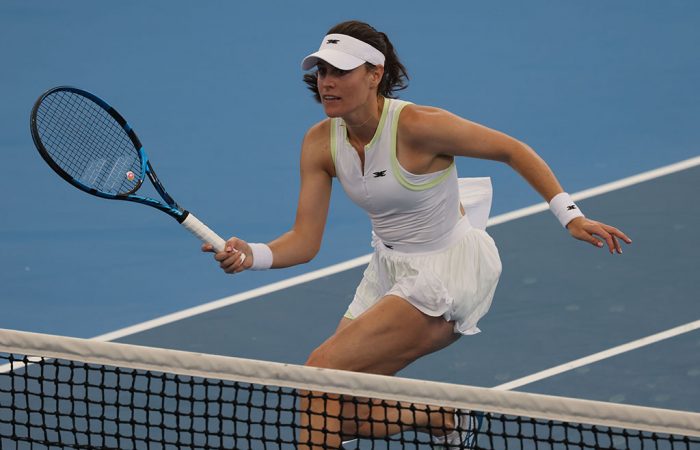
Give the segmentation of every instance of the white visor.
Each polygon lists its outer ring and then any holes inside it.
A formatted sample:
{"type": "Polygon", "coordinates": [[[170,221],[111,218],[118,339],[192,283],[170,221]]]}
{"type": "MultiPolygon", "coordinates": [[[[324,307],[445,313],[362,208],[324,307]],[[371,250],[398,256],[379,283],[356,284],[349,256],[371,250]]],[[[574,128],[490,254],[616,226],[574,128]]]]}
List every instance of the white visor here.
{"type": "Polygon", "coordinates": [[[342,34],[330,34],[325,36],[318,51],[307,56],[302,62],[302,70],[309,70],[315,66],[319,60],[323,60],[335,67],[342,70],[352,70],[367,62],[374,65],[383,65],[385,61],[384,55],[378,50],[372,46],[360,40],[350,36],[342,34]]]}

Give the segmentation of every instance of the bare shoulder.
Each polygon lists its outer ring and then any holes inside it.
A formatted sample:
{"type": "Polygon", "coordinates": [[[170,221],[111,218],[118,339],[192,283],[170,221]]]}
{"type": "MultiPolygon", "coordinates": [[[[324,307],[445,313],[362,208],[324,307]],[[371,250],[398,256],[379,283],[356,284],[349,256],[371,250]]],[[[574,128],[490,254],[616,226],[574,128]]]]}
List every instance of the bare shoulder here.
{"type": "Polygon", "coordinates": [[[443,109],[427,106],[409,106],[405,107],[400,116],[398,131],[400,140],[405,146],[426,154],[472,157],[502,161],[508,160],[514,153],[519,151],[523,148],[523,144],[506,134],[469,120],[443,109]]]}
{"type": "Polygon", "coordinates": [[[401,111],[398,128],[399,138],[405,142],[410,142],[420,145],[433,139],[444,132],[445,127],[449,127],[456,121],[461,120],[457,116],[443,109],[435,107],[429,106],[409,104],[401,111]]]}
{"type": "Polygon", "coordinates": [[[304,144],[319,145],[325,141],[327,145],[329,145],[330,127],[331,120],[327,118],[327,119],[322,120],[310,127],[306,133],[304,139],[304,144]]]}
{"type": "Polygon", "coordinates": [[[330,129],[331,119],[324,119],[309,128],[304,137],[302,148],[302,169],[319,168],[324,170],[330,174],[333,174],[333,169],[332,158],[330,150],[330,129]]]}

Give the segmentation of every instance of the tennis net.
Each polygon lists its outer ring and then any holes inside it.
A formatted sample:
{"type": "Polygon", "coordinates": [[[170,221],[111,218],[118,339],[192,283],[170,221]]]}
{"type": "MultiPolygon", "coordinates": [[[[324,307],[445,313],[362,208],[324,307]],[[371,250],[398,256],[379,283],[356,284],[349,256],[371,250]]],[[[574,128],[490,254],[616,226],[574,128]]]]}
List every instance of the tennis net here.
{"type": "Polygon", "coordinates": [[[246,449],[337,448],[363,448],[614,449],[700,449],[700,414],[547,396],[298,366],[285,364],[14,331],[0,329],[0,449],[107,448],[121,449],[204,448],[246,449]],[[457,437],[455,443],[445,446],[445,436],[457,437]]]}

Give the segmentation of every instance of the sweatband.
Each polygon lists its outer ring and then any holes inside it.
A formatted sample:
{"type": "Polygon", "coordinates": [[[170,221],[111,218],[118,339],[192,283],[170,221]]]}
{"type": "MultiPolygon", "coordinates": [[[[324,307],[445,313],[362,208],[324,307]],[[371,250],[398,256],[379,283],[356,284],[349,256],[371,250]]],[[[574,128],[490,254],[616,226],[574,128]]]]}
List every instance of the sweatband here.
{"type": "Polygon", "coordinates": [[[249,243],[252,253],[253,259],[253,263],[250,270],[263,270],[270,269],[272,265],[273,261],[273,255],[271,250],[269,246],[265,244],[261,243],[249,243]]]}
{"type": "Polygon", "coordinates": [[[570,195],[566,192],[562,192],[553,197],[549,203],[549,207],[551,211],[559,221],[565,228],[572,220],[578,217],[584,217],[584,215],[573,201],[570,195]]]}

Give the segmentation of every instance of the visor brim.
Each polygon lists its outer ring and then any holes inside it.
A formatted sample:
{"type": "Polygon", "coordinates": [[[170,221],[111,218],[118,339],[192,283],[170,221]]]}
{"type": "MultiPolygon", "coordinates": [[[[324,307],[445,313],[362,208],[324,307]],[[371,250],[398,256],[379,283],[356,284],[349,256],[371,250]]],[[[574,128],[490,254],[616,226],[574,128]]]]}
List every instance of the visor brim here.
{"type": "Polygon", "coordinates": [[[302,61],[302,70],[309,70],[316,66],[319,60],[322,60],[341,70],[351,70],[356,68],[365,63],[367,61],[340,51],[331,49],[322,49],[308,56],[302,61]]]}

